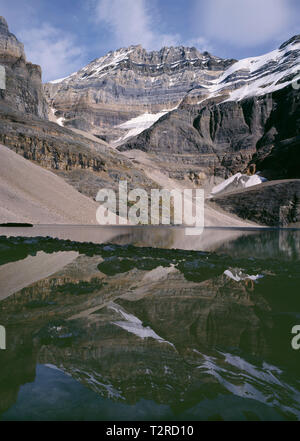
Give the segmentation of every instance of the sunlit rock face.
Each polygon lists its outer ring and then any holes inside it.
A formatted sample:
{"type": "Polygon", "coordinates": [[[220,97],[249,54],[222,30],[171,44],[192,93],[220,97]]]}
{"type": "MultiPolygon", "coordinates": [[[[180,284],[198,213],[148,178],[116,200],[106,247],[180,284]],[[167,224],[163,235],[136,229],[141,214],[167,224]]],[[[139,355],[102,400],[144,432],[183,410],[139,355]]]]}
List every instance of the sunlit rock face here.
{"type": "Polygon", "coordinates": [[[43,92],[41,76],[41,70],[40,66],[27,62],[23,45],[13,34],[9,32],[8,26],[6,20],[0,16],[0,64],[5,68],[6,80],[6,85],[5,89],[0,91],[0,105],[9,107],[27,114],[31,114],[43,118],[48,118],[48,107],[43,92]]]}
{"type": "Polygon", "coordinates": [[[23,43],[22,45],[13,34],[9,32],[8,25],[4,17],[0,16],[0,36],[1,34],[0,44],[1,62],[11,59],[13,61],[21,57],[25,59],[25,55],[23,43]]]}
{"type": "Polygon", "coordinates": [[[77,72],[63,79],[54,81],[45,85],[45,90],[57,116],[63,117],[63,125],[74,127],[111,139],[122,138],[123,131],[121,124],[140,115],[155,114],[159,117],[160,113],[177,107],[182,100],[190,90],[206,84],[220,75],[235,60],[224,60],[207,53],[201,53],[195,48],[181,47],[165,47],[158,51],[148,52],[140,46],[132,46],[111,52],[104,56],[95,60],[77,72]]]}

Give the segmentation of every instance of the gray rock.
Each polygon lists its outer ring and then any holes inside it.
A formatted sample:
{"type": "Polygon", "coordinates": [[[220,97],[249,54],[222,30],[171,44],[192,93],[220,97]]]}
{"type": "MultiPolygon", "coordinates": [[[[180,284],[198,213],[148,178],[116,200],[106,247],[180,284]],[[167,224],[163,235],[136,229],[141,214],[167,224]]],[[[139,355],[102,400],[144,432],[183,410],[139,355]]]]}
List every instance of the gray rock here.
{"type": "Polygon", "coordinates": [[[140,46],[132,46],[109,52],[106,56],[96,59],[76,73],[59,82],[49,83],[44,86],[50,103],[56,110],[57,114],[65,118],[65,125],[70,126],[102,136],[107,140],[119,138],[122,132],[117,126],[143,113],[157,113],[165,109],[171,109],[178,105],[190,90],[201,84],[204,85],[221,74],[225,68],[231,65],[236,60],[225,60],[213,56],[207,52],[202,54],[196,48],[178,47],[165,47],[158,51],[148,52],[140,46]]]}
{"type": "Polygon", "coordinates": [[[0,101],[11,108],[27,114],[32,114],[44,118],[48,118],[48,106],[44,96],[41,78],[41,70],[40,66],[27,62],[26,59],[23,44],[19,42],[15,36],[9,32],[7,23],[3,17],[0,17],[0,64],[5,68],[6,80],[6,88],[0,91],[0,101]]]}

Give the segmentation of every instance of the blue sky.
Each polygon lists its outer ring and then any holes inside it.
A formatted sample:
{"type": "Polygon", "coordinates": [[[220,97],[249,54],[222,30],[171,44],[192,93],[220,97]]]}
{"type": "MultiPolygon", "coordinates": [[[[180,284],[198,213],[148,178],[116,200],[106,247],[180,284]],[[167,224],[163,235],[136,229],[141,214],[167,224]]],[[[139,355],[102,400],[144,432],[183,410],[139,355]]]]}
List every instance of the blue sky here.
{"type": "Polygon", "coordinates": [[[43,80],[47,81],[66,76],[82,67],[92,60],[105,54],[109,51],[132,44],[140,44],[147,49],[158,49],[164,46],[177,45],[196,46],[202,51],[207,50],[218,56],[238,59],[262,54],[278,47],[283,41],[300,32],[299,20],[300,12],[300,0],[50,0],[0,0],[0,15],[4,16],[8,22],[10,30],[24,43],[27,59],[42,66],[43,72],[43,80]]]}

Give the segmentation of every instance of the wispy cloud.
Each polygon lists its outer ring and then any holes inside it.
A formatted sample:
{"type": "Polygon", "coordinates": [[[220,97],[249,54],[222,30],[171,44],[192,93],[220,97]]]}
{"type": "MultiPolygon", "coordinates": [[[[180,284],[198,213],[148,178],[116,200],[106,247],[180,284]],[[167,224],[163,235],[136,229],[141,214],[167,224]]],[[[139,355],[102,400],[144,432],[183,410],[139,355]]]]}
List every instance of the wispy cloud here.
{"type": "Polygon", "coordinates": [[[142,0],[98,0],[95,9],[95,18],[97,22],[105,24],[110,32],[115,45],[124,46],[128,46],[134,44],[140,44],[147,49],[158,49],[164,46],[176,45],[180,43],[180,36],[177,34],[166,34],[157,29],[159,25],[155,19],[155,14],[149,5],[151,5],[150,1],[142,0]]]}
{"type": "Polygon", "coordinates": [[[209,51],[207,52],[212,52],[213,50],[213,46],[207,38],[203,37],[196,37],[184,41],[182,44],[185,46],[190,47],[196,47],[200,52],[209,51]]]}
{"type": "Polygon", "coordinates": [[[197,4],[195,17],[198,17],[202,31],[210,38],[238,47],[252,47],[263,44],[272,40],[281,38],[281,34],[290,29],[290,24],[293,18],[291,15],[293,10],[291,0],[212,0],[197,4]]]}
{"type": "Polygon", "coordinates": [[[0,12],[7,20],[11,31],[15,33],[18,39],[24,43],[27,59],[42,66],[44,82],[66,76],[82,67],[89,61],[106,53],[110,50],[139,43],[148,50],[159,49],[164,46],[195,46],[201,51],[207,50],[212,53],[228,57],[238,58],[257,55],[272,49],[294,34],[299,32],[298,18],[300,9],[299,0],[141,0],[76,0],[68,1],[54,0],[50,2],[35,0],[27,0],[25,9],[23,0],[0,0],[0,12]]]}
{"type": "Polygon", "coordinates": [[[44,22],[41,26],[34,28],[30,28],[22,30],[18,33],[18,37],[24,44],[27,59],[42,66],[43,74],[43,80],[46,81],[63,77],[80,68],[83,62],[83,49],[76,44],[75,37],[71,34],[63,31],[44,22]]]}

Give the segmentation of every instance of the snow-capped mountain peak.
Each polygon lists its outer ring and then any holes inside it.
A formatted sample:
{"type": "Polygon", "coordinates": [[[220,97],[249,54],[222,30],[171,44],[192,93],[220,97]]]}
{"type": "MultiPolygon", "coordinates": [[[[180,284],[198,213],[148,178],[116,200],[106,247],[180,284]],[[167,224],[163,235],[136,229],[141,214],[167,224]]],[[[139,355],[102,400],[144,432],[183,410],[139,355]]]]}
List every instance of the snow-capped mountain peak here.
{"type": "Polygon", "coordinates": [[[230,94],[226,101],[237,101],[252,96],[257,96],[276,91],[292,83],[297,75],[300,71],[300,35],[292,38],[286,42],[277,49],[261,56],[242,59],[233,64],[221,74],[221,76],[211,82],[206,91],[209,94],[204,97],[209,98],[230,94]]]}
{"type": "Polygon", "coordinates": [[[155,121],[167,110],[176,108],[182,104],[203,104],[210,99],[216,99],[220,102],[225,101],[239,101],[245,98],[263,95],[284,88],[294,81],[300,69],[300,36],[295,36],[276,49],[264,55],[243,59],[239,61],[216,57],[207,52],[200,53],[195,47],[164,47],[158,51],[147,51],[140,45],[121,48],[94,60],[86,66],[65,78],[49,82],[45,88],[57,117],[63,118],[64,123],[100,136],[109,141],[123,140],[142,129],[146,129],[151,120],[155,121]],[[77,116],[75,109],[81,109],[77,116]],[[124,128],[129,130],[124,136],[124,128]],[[137,127],[131,127],[134,122],[137,127]],[[85,109],[88,109],[84,117],[85,109]],[[126,126],[127,121],[130,126],[126,126]]]}

